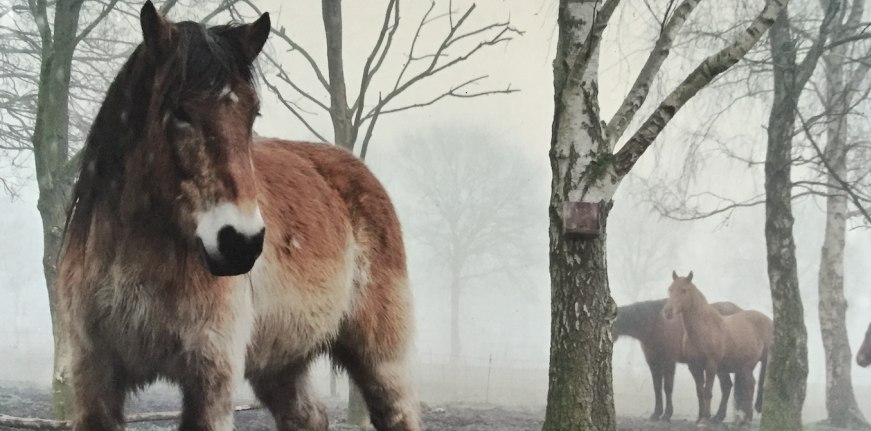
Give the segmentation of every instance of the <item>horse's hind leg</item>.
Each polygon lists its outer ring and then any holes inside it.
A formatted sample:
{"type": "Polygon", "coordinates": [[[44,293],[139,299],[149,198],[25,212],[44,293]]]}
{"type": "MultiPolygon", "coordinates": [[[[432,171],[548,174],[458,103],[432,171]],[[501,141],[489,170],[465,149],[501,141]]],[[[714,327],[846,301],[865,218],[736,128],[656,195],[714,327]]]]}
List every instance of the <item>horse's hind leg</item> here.
{"type": "MultiPolygon", "coordinates": [[[[714,417],[712,419],[713,422],[719,423],[725,420],[727,413],[729,399],[733,385],[731,377],[728,372],[720,371],[719,370],[718,375],[721,391],[721,398],[718,410],[714,417]]],[[[737,401],[737,394],[736,399],[737,401]]]]}
{"type": "Polygon", "coordinates": [[[380,358],[357,353],[352,350],[337,346],[334,350],[334,358],[345,368],[360,390],[368,407],[372,424],[378,431],[423,431],[419,411],[419,406],[412,388],[408,364],[404,357],[380,358]]]}
{"type": "Polygon", "coordinates": [[[663,374],[661,364],[656,362],[650,362],[648,363],[652,378],[655,397],[655,407],[654,411],[648,420],[654,421],[658,421],[663,412],[663,407],[662,386],[663,374]]]}
{"type": "Polygon", "coordinates": [[[273,416],[278,431],[328,431],[328,419],[325,407],[314,393],[309,380],[309,363],[297,366],[290,366],[275,372],[249,375],[248,379],[257,397],[270,411],[273,416]]]}
{"type": "Polygon", "coordinates": [[[676,363],[672,362],[663,366],[664,389],[665,395],[665,410],[663,414],[659,419],[663,421],[669,421],[672,416],[673,412],[672,395],[673,391],[676,363]]]}
{"type": "Polygon", "coordinates": [[[743,417],[738,418],[738,422],[741,424],[747,423],[751,421],[753,416],[753,395],[755,383],[755,379],[752,370],[736,373],[736,381],[739,381],[742,388],[742,395],[740,400],[737,400],[739,412],[743,413],[743,417]]]}

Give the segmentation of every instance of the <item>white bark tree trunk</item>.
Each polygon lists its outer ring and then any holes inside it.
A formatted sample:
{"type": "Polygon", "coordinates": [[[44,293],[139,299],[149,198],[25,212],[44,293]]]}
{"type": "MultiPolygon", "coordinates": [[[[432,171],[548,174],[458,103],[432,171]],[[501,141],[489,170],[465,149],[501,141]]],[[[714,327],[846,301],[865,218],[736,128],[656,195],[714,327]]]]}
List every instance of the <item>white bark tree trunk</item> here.
{"type": "Polygon", "coordinates": [[[818,280],[819,302],[819,319],[825,355],[826,369],[826,404],[829,425],[841,428],[871,429],[859,408],[853,390],[851,378],[852,356],[846,325],[847,302],[844,293],[844,255],[848,199],[837,178],[847,180],[847,163],[848,115],[856,89],[848,88],[846,64],[848,58],[847,45],[838,45],[823,56],[825,67],[825,106],[827,129],[827,139],[824,156],[831,171],[828,176],[825,235],[822,248],[818,280]]]}

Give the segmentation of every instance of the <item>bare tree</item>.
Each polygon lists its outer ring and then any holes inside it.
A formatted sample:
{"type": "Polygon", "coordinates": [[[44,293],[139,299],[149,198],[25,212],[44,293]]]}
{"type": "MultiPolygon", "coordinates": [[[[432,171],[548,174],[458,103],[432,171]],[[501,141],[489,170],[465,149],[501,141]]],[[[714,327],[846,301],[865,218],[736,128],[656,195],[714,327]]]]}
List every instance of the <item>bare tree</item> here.
{"type": "MultiPolygon", "coordinates": [[[[850,179],[847,160],[858,155],[861,145],[851,145],[848,134],[851,112],[857,100],[868,94],[861,88],[871,67],[867,61],[860,61],[854,66],[852,59],[857,57],[855,50],[861,49],[858,58],[867,59],[871,54],[871,50],[846,41],[864,36],[864,27],[861,23],[865,0],[854,0],[844,3],[833,23],[831,33],[834,41],[823,55],[824,73],[824,87],[821,92],[826,136],[825,153],[820,155],[827,161],[826,178],[826,220],[824,240],[821,252],[818,283],[819,295],[819,318],[826,361],[826,405],[829,424],[840,428],[871,429],[856,401],[851,378],[852,356],[846,326],[847,301],[844,295],[844,253],[849,199],[840,181],[850,179]]],[[[837,0],[820,0],[824,9],[837,0]]],[[[849,182],[854,189],[857,182],[855,178],[849,182]]]]}
{"type": "Polygon", "coordinates": [[[555,113],[551,152],[553,175],[550,215],[550,265],[552,288],[551,353],[548,399],[544,430],[615,430],[615,422],[610,362],[612,347],[609,331],[616,309],[609,293],[605,252],[605,225],[613,196],[621,181],[681,107],[699,91],[741,59],[769,28],[786,1],[767,0],[761,13],[727,46],[701,63],[667,96],[620,149],[615,152],[616,145],[647,97],[650,86],[671,50],[675,37],[700,0],[669,2],[656,43],[630,91],[611,120],[603,124],[598,109],[598,57],[603,33],[620,1],[608,0],[602,3],[561,0],[559,10],[559,39],[555,63],[555,113]]]}
{"type": "Polygon", "coordinates": [[[462,295],[477,279],[501,286],[518,285],[536,262],[534,240],[536,227],[534,210],[537,206],[537,184],[531,179],[533,172],[527,159],[485,132],[460,126],[438,128],[406,138],[398,151],[403,156],[398,162],[403,173],[402,189],[407,196],[403,201],[408,202],[406,227],[411,241],[421,243],[430,253],[426,261],[432,263],[431,270],[447,272],[447,287],[450,293],[450,365],[459,365],[461,350],[460,312],[462,295]]]}
{"type": "MultiPolygon", "coordinates": [[[[400,12],[401,0],[388,0],[380,27],[374,37],[375,41],[362,69],[356,73],[359,84],[358,94],[349,102],[342,34],[343,24],[341,0],[322,0],[326,43],[326,75],[321,64],[282,27],[273,30],[274,46],[282,46],[281,50],[298,54],[316,78],[318,88],[303,88],[296,76],[288,71],[281,60],[272,55],[266,55],[266,62],[277,71],[271,76],[263,75],[263,82],[285,107],[322,141],[327,142],[326,135],[311,121],[317,112],[327,113],[331,119],[334,144],[353,150],[360,139],[360,131],[364,132],[359,153],[364,159],[376,124],[380,116],[429,106],[449,98],[468,99],[499,94],[510,94],[517,91],[508,85],[503,88],[477,89],[488,81],[489,75],[473,72],[453,83],[438,82],[436,78],[471,61],[479,53],[506,43],[523,33],[511,25],[510,20],[475,26],[469,22],[476,8],[474,4],[464,11],[455,10],[449,1],[439,6],[433,0],[424,15],[410,24],[411,38],[406,46],[401,46],[402,40],[397,37],[403,16],[400,12]],[[431,87],[441,84],[447,88],[441,92],[416,100],[407,98],[409,90],[422,88],[425,82],[431,87]],[[423,33],[435,30],[442,24],[443,33],[435,47],[424,46],[423,33]],[[401,68],[390,71],[387,65],[401,60],[401,68]],[[378,82],[391,83],[377,87],[378,82]]],[[[244,0],[253,10],[258,11],[250,0],[244,0]]]]}

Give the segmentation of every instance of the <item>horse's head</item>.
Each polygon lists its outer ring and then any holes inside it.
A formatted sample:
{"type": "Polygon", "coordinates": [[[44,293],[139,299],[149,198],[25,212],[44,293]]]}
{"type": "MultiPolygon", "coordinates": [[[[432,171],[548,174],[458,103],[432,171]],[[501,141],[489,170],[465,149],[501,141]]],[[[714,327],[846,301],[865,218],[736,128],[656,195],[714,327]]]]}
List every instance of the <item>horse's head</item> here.
{"type": "Polygon", "coordinates": [[[668,299],[662,310],[663,316],[669,320],[673,319],[675,314],[679,314],[693,307],[695,302],[698,290],[692,283],[693,273],[691,272],[685,277],[679,277],[673,270],[673,282],[668,289],[669,295],[668,299]]]}
{"type": "Polygon", "coordinates": [[[871,363],[871,325],[870,323],[865,335],[864,340],[857,353],[856,358],[857,364],[862,367],[868,367],[871,363]]]}
{"type": "MultiPolygon", "coordinates": [[[[146,100],[131,100],[132,104],[148,104],[140,111],[143,134],[126,159],[126,171],[121,201],[121,211],[142,212],[141,199],[150,200],[149,208],[164,208],[163,214],[156,212],[155,217],[167,217],[173,231],[191,246],[198,249],[204,265],[215,276],[239,275],[249,271],[262,251],[265,227],[259,208],[252,155],[252,125],[259,112],[259,100],[253,82],[253,62],[263,47],[270,31],[269,14],[263,14],[254,24],[207,27],[195,22],[172,23],[160,15],[149,0],[142,9],[140,19],[144,39],[127,68],[142,70],[139,81],[151,88],[146,100]],[[132,66],[133,60],[143,64],[132,66]]],[[[126,121],[127,112],[120,112],[121,119],[126,121]]]]}

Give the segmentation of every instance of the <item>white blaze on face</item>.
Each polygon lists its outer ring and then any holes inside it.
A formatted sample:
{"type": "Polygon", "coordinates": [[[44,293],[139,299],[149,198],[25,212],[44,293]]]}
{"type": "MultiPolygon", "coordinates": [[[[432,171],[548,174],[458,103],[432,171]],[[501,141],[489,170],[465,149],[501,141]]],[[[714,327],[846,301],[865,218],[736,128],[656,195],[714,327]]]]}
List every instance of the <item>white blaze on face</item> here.
{"type": "Polygon", "coordinates": [[[260,233],[265,227],[259,207],[255,205],[248,205],[242,208],[232,203],[226,202],[215,205],[210,209],[198,215],[196,235],[202,242],[205,249],[211,256],[218,256],[219,252],[218,235],[222,228],[227,226],[231,227],[244,236],[250,238],[260,233]]]}

